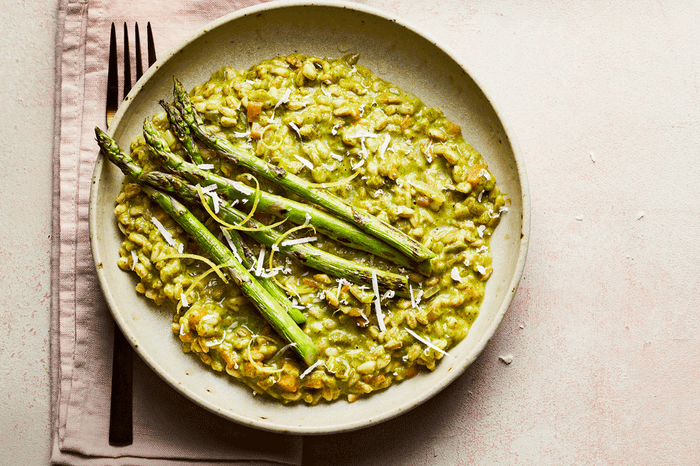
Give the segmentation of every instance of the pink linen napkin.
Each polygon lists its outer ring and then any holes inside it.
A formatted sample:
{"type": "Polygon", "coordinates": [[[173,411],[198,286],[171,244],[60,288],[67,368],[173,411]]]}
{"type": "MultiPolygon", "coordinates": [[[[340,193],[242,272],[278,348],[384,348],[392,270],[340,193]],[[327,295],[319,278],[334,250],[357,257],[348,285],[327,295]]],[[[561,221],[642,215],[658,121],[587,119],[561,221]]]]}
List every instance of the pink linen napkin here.
{"type": "Polygon", "coordinates": [[[51,460],[55,464],[83,465],[151,465],[198,464],[245,465],[301,464],[302,437],[272,434],[238,425],[200,408],[163,382],[137,355],[134,360],[134,444],[123,447],[111,447],[108,442],[108,432],[111,382],[113,320],[104,300],[96,276],[90,250],[88,222],[88,205],[92,173],[98,151],[94,138],[94,126],[104,127],[109,33],[111,23],[116,22],[119,32],[126,21],[132,34],[134,22],[139,22],[144,38],[146,22],[151,22],[159,55],[205,24],[231,11],[263,2],[259,1],[193,0],[151,0],[140,2],[121,0],[61,0],[58,17],[55,152],[54,156],[51,355],[52,359],[52,418],[53,440],[51,460]]]}

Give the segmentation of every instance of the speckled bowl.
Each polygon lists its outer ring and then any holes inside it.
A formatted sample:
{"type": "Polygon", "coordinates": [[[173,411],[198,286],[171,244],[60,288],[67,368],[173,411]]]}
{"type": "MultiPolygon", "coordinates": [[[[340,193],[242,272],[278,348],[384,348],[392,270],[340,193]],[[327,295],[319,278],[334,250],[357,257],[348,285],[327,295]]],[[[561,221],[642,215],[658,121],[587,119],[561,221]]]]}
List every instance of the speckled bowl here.
{"type": "Polygon", "coordinates": [[[336,57],[351,52],[361,53],[360,62],[384,78],[415,94],[428,105],[440,107],[450,119],[461,126],[466,140],[482,153],[501,187],[510,197],[509,212],[505,215],[492,240],[494,272],[488,283],[481,311],[466,339],[450,351],[432,373],[426,373],[355,402],[340,401],[312,406],[297,404],[288,406],[257,396],[226,374],[215,373],[190,354],[184,354],[170,328],[171,314],[152,305],[134,291],[134,277],[120,270],[115,263],[122,237],[112,212],[123,177],[116,168],[100,157],[95,168],[89,218],[92,248],[100,282],[114,318],[138,353],[161,377],[194,402],[230,420],[261,429],[285,433],[322,434],[353,430],[384,421],[407,411],[437,394],[463,372],[477,357],[496,330],[511,302],[523,270],[529,237],[530,210],[527,184],[523,162],[512,135],[480,83],[474,80],[463,63],[414,27],[384,13],[355,4],[336,2],[292,2],[266,4],[227,15],[201,29],[161,58],[145,75],[119,110],[111,127],[111,134],[121,146],[127,148],[132,138],[140,133],[143,120],[159,111],[158,100],[171,96],[173,75],[189,87],[206,81],[215,70],[227,63],[242,69],[274,55],[300,52],[309,55],[336,57]]]}

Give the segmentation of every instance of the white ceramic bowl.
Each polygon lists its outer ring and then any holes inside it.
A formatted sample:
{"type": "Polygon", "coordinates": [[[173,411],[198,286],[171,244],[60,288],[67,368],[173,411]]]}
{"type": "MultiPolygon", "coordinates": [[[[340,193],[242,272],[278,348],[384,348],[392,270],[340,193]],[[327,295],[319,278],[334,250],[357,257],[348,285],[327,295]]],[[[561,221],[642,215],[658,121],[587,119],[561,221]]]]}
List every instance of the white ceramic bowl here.
{"type": "Polygon", "coordinates": [[[321,434],[353,430],[384,421],[407,411],[440,392],[472,363],[492,336],[511,302],[523,270],[529,236],[530,207],[524,166],[512,135],[479,83],[474,80],[459,60],[413,27],[384,13],[355,4],[335,2],[277,2],[235,12],[206,26],[162,57],[144,76],[117,113],[110,131],[121,147],[128,148],[131,139],[139,133],[144,119],[160,111],[158,100],[171,97],[173,76],[178,77],[188,88],[205,81],[221,66],[229,64],[237,68],[247,68],[263,59],[298,52],[308,55],[335,57],[351,52],[360,53],[360,62],[384,78],[415,94],[428,105],[440,107],[451,120],[461,126],[465,139],[482,153],[501,187],[512,200],[492,240],[494,273],[488,282],[481,311],[466,339],[450,351],[432,373],[426,373],[355,402],[340,401],[310,406],[300,404],[286,406],[256,395],[227,375],[213,372],[194,356],[182,352],[180,342],[170,331],[171,313],[153,306],[134,291],[135,278],[116,267],[117,252],[122,238],[112,211],[123,177],[120,171],[100,157],[96,165],[90,203],[90,233],[97,272],[107,301],[116,321],[138,353],[161,377],[194,402],[228,419],[257,428],[286,433],[321,434]]]}

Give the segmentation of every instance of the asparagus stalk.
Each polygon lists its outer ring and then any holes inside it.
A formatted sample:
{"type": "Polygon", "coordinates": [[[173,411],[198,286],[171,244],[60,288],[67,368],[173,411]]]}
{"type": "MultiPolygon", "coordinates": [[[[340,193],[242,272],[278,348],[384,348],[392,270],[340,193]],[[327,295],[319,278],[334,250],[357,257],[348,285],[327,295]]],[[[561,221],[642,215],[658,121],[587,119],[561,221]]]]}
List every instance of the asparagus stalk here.
{"type": "MultiPolygon", "coordinates": [[[[267,290],[269,294],[281,304],[296,323],[300,325],[306,323],[306,317],[302,314],[300,310],[293,306],[287,295],[278,285],[273,279],[269,277],[262,276],[257,278],[261,285],[267,290]]],[[[248,269],[252,268],[255,258],[253,253],[248,247],[239,233],[233,229],[227,231],[233,245],[236,249],[238,254],[242,260],[243,265],[248,269]]]]}
{"type": "Polygon", "coordinates": [[[162,105],[166,112],[170,122],[170,126],[173,132],[183,145],[194,164],[202,164],[203,162],[199,149],[191,137],[191,132],[189,126],[185,123],[177,109],[172,106],[162,105]]]}
{"type": "Polygon", "coordinates": [[[318,358],[317,350],[308,335],[303,332],[276,299],[272,298],[265,288],[257,281],[235,257],[231,251],[225,246],[182,204],[173,197],[155,189],[148,185],[142,185],[142,189],[153,199],[189,234],[197,241],[199,245],[221,265],[225,264],[233,280],[272,326],[284,339],[295,344],[294,348],[308,366],[315,363],[318,358]]]}
{"type": "Polygon", "coordinates": [[[355,225],[374,236],[384,241],[397,249],[412,260],[420,262],[435,257],[434,253],[412,238],[390,225],[371,215],[352,206],[337,196],[330,193],[297,176],[287,172],[279,166],[269,164],[249,153],[233,145],[228,140],[219,137],[207,130],[192,104],[182,84],[176,78],[175,83],[176,107],[195,135],[208,146],[230,160],[304,198],[326,209],[341,218],[355,225]]]}
{"type": "MultiPolygon", "coordinates": [[[[115,141],[96,127],[97,139],[103,153],[110,161],[116,165],[127,175],[131,176],[138,181],[145,182],[153,181],[154,177],[144,172],[141,167],[137,164],[119,148],[115,141]]],[[[287,311],[295,322],[300,325],[304,324],[306,320],[305,316],[297,309],[292,304],[286,294],[282,292],[274,281],[269,278],[263,277],[259,277],[259,281],[265,288],[287,311]]],[[[252,263],[250,259],[252,252],[246,247],[236,231],[228,232],[232,238],[232,242],[237,249],[239,255],[243,261],[243,265],[249,270],[252,263]]]]}
{"type": "MultiPolygon", "coordinates": [[[[385,289],[392,289],[405,294],[408,290],[408,280],[405,276],[370,267],[333,255],[307,243],[297,244],[286,244],[283,240],[278,247],[281,252],[312,268],[355,283],[372,283],[372,274],[376,274],[379,286],[385,289]]],[[[118,148],[115,142],[96,127],[97,138],[104,155],[124,172],[140,182],[149,184],[161,190],[174,193],[186,202],[199,203],[200,199],[196,189],[178,177],[160,172],[144,172],[131,158],[118,148]]],[[[282,234],[272,229],[264,229],[265,225],[251,218],[244,226],[252,230],[243,232],[260,243],[270,247],[277,243],[282,234]]],[[[219,206],[219,217],[229,224],[237,224],[245,220],[246,215],[234,208],[228,203],[222,200],[219,206]]],[[[208,198],[206,202],[213,208],[214,199],[208,198]]]]}
{"type": "MultiPolygon", "coordinates": [[[[308,221],[321,233],[336,240],[346,246],[376,255],[408,269],[418,271],[428,277],[431,273],[430,261],[414,262],[394,248],[372,236],[368,236],[363,230],[349,223],[311,206],[260,190],[260,197],[257,208],[262,211],[280,217],[286,217],[293,223],[300,225],[308,221]]],[[[152,152],[157,155],[168,169],[194,183],[215,183],[219,192],[230,200],[253,202],[256,193],[245,184],[219,176],[186,161],[170,150],[167,143],[150,121],[146,120],[144,124],[144,137],[152,152]]],[[[179,126],[183,122],[177,110],[165,102],[160,102],[169,115],[173,114],[172,126],[179,126]]]]}

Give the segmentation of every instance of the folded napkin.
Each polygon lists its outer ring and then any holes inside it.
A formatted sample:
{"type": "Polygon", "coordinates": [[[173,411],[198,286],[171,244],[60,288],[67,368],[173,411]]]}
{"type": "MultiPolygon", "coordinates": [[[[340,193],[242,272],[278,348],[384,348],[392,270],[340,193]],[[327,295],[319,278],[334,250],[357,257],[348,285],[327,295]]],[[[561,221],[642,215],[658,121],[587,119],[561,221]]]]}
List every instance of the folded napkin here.
{"type": "Polygon", "coordinates": [[[123,447],[109,446],[108,435],[114,322],[102,296],[91,257],[88,226],[88,205],[92,173],[98,150],[94,137],[94,125],[104,127],[109,33],[111,23],[128,23],[133,35],[133,23],[139,21],[145,38],[145,25],[149,20],[153,27],[157,50],[161,54],[203,25],[231,11],[262,2],[219,0],[151,0],[140,2],[121,0],[61,0],[58,15],[55,154],[54,159],[52,278],[52,418],[53,440],[51,460],[55,464],[119,465],[224,464],[268,465],[301,463],[301,437],[272,434],[232,423],[195,405],[164,382],[138,357],[134,358],[134,444],[123,447]]]}

